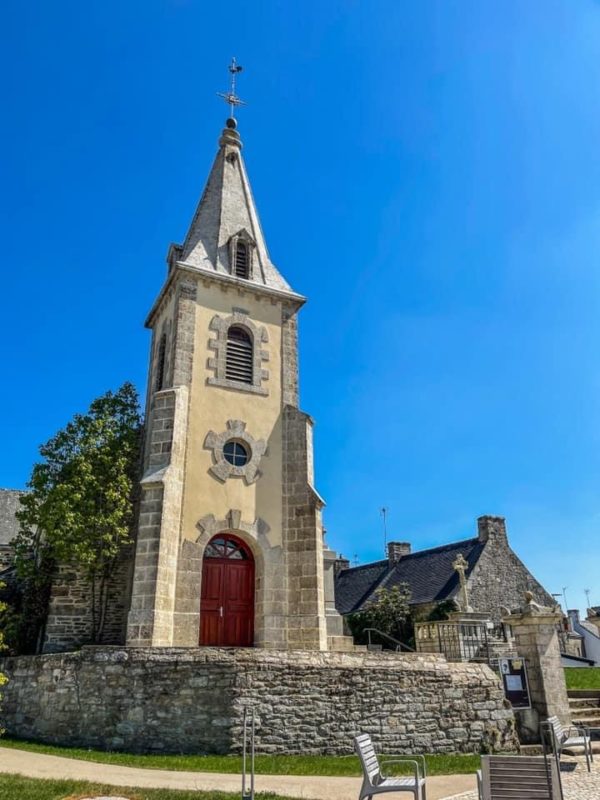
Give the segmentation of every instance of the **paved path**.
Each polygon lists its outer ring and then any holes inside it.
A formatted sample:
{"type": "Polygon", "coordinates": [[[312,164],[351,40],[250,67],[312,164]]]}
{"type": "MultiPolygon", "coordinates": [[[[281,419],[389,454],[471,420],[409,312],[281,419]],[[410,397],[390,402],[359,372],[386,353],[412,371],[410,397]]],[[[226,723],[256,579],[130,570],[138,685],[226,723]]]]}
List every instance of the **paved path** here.
{"type": "MultiPolygon", "coordinates": [[[[33,778],[82,780],[122,787],[216,790],[233,792],[239,795],[241,790],[241,779],[239,775],[146,769],[78,760],[0,747],[0,772],[21,774],[33,778]]],[[[257,792],[272,792],[283,796],[313,800],[357,800],[361,782],[359,778],[257,775],[255,787],[257,792]]],[[[475,784],[475,777],[471,775],[435,776],[428,779],[427,795],[429,800],[438,800],[469,791],[475,784]]]]}

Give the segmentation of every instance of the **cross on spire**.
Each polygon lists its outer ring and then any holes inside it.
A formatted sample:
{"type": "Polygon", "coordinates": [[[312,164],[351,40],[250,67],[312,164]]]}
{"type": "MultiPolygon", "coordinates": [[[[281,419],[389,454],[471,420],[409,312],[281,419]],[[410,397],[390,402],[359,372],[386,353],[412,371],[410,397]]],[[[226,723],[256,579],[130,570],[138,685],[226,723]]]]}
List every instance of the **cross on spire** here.
{"type": "Polygon", "coordinates": [[[243,70],[242,66],[237,64],[235,57],[233,57],[229,66],[228,69],[231,75],[230,91],[225,93],[218,92],[217,95],[223,99],[230,105],[230,118],[234,121],[234,110],[236,106],[246,105],[246,103],[237,96],[235,92],[236,88],[236,76],[243,70]]]}

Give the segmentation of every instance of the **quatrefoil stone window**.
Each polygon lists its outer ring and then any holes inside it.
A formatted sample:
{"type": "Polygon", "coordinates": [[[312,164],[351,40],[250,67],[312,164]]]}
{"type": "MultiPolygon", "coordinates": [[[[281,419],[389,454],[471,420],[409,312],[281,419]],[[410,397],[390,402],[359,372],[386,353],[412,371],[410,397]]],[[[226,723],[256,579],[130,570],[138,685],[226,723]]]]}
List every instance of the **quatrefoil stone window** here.
{"type": "Polygon", "coordinates": [[[248,485],[254,483],[261,475],[259,468],[260,461],[267,449],[265,440],[255,439],[246,430],[246,423],[240,420],[228,420],[226,424],[226,430],[220,433],[210,430],[205,439],[204,448],[212,451],[213,463],[209,471],[219,480],[223,482],[232,477],[243,477],[248,485]]]}

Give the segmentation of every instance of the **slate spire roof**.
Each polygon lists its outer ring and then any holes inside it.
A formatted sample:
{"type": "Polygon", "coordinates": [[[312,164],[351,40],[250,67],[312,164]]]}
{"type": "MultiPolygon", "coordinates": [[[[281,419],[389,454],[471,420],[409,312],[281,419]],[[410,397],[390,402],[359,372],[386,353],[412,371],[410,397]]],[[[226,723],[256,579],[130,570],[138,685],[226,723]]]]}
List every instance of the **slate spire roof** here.
{"type": "Polygon", "coordinates": [[[342,570],[335,579],[335,601],[338,612],[344,615],[360,610],[373,597],[378,588],[390,589],[402,583],[407,583],[411,591],[410,604],[418,604],[443,601],[454,596],[459,587],[458,576],[452,565],[460,552],[468,563],[467,577],[471,572],[483,551],[484,545],[479,538],[473,538],[430,549],[415,552],[404,556],[398,561],[391,564],[388,559],[358,567],[342,570]]]}
{"type": "Polygon", "coordinates": [[[290,292],[290,287],[270,259],[241,152],[242,144],[239,134],[235,128],[235,120],[229,119],[219,141],[219,147],[203,193],[182,247],[177,247],[177,260],[183,264],[211,272],[230,275],[230,237],[241,235],[253,244],[255,251],[255,262],[250,282],[274,289],[290,292]]]}

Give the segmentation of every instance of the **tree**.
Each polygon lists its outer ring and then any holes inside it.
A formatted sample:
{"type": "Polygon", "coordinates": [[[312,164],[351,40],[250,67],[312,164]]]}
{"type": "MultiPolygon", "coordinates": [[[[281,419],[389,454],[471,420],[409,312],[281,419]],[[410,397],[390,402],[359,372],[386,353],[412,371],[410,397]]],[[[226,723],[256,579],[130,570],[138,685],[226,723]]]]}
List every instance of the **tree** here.
{"type": "Polygon", "coordinates": [[[433,607],[425,619],[428,621],[441,621],[449,619],[451,613],[456,612],[458,609],[454,599],[447,599],[440,602],[433,607]]]}
{"type": "MultiPolygon", "coordinates": [[[[376,590],[374,599],[362,610],[348,616],[348,622],[353,635],[357,641],[363,643],[368,639],[364,631],[368,628],[373,628],[405,644],[412,638],[412,627],[409,608],[410,592],[408,584],[403,583],[390,589],[382,588],[376,590]]],[[[391,644],[384,639],[383,643],[387,646],[391,644]]]]}
{"type": "Polygon", "coordinates": [[[109,582],[124,546],[131,542],[141,437],[141,420],[137,392],[132,384],[126,382],[117,392],[110,391],[93,401],[86,415],[78,414],[39,450],[43,460],[34,465],[26,494],[21,497],[21,510],[17,513],[20,523],[20,531],[15,541],[17,571],[22,580],[35,582],[35,576],[47,570],[47,564],[65,563],[77,567],[90,585],[91,637],[94,643],[101,641],[105,622],[109,582]]]}

